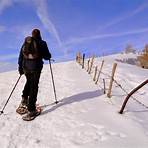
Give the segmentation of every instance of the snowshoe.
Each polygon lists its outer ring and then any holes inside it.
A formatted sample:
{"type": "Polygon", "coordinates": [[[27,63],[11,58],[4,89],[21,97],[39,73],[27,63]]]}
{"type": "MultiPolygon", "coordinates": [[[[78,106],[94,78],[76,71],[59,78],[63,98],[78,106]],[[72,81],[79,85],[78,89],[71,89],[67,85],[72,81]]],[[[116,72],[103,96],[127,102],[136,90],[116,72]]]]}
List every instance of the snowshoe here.
{"type": "Polygon", "coordinates": [[[28,102],[28,98],[26,98],[22,96],[22,98],[21,102],[19,106],[16,110],[17,113],[21,115],[26,114],[28,112],[27,107],[28,102]]]}
{"type": "Polygon", "coordinates": [[[28,111],[27,106],[25,105],[20,104],[18,108],[16,110],[17,113],[21,115],[26,114],[28,111]]]}
{"type": "Polygon", "coordinates": [[[33,120],[39,115],[40,115],[42,110],[41,107],[37,106],[39,107],[36,107],[36,111],[29,112],[21,118],[24,120],[25,121],[29,121],[33,120]]]}

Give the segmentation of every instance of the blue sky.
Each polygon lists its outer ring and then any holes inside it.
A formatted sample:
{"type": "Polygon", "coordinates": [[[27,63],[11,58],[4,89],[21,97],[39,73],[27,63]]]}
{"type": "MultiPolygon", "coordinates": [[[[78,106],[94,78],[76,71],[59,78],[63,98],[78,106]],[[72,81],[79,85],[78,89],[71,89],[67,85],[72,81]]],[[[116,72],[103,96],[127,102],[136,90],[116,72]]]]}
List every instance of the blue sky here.
{"type": "Polygon", "coordinates": [[[124,49],[127,44],[132,44],[134,48],[138,50],[143,48],[143,47],[148,41],[148,0],[0,0],[0,62],[6,62],[17,63],[17,59],[19,52],[21,46],[24,40],[24,37],[30,35],[33,28],[39,28],[41,31],[43,39],[46,40],[50,51],[52,54],[54,59],[61,61],[70,59],[74,58],[76,52],[80,51],[89,55],[95,54],[100,55],[115,53],[120,52],[124,49]]]}

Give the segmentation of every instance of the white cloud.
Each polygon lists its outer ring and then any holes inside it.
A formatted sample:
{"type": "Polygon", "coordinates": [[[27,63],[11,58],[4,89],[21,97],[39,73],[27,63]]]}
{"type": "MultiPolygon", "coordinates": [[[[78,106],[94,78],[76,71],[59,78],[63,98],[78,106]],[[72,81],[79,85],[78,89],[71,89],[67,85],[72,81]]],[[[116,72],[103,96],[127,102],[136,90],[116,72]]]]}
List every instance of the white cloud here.
{"type": "Polygon", "coordinates": [[[5,26],[1,26],[0,24],[0,32],[4,32],[6,29],[6,27],[5,26]]]}
{"type": "Polygon", "coordinates": [[[61,40],[58,32],[54,24],[49,17],[48,12],[47,5],[47,1],[45,0],[33,0],[37,9],[37,14],[39,18],[44,26],[48,31],[50,33],[55,37],[59,45],[62,45],[62,41],[61,40]]]}
{"type": "MultiPolygon", "coordinates": [[[[11,6],[15,3],[20,3],[29,1],[28,2],[30,1],[28,0],[0,0],[0,16],[4,10],[11,6]]],[[[0,26],[0,32],[3,32],[7,30],[8,31],[9,31],[8,27],[6,30],[6,27],[1,25],[0,26]]],[[[20,26],[21,28],[22,31],[20,32],[23,34],[25,34],[27,33],[23,30],[25,29],[22,30],[22,28],[23,28],[25,27],[20,26]]],[[[16,27],[13,31],[17,31],[16,27]]],[[[10,32],[12,32],[11,29],[10,32]]]]}
{"type": "Polygon", "coordinates": [[[25,25],[22,26],[24,27],[20,26],[17,25],[12,28],[14,29],[10,28],[12,29],[8,29],[8,31],[14,33],[18,35],[18,37],[23,38],[21,37],[25,37],[31,35],[31,32],[33,28],[38,28],[38,27],[32,24],[27,24],[25,25]]]}
{"type": "Polygon", "coordinates": [[[4,10],[8,7],[12,5],[12,0],[1,0],[0,3],[0,14],[1,14],[3,10],[4,10]]]}
{"type": "MultiPolygon", "coordinates": [[[[148,28],[143,28],[139,29],[131,31],[123,32],[119,33],[105,34],[99,34],[87,37],[76,38],[72,38],[72,39],[64,43],[66,44],[63,45],[68,45],[78,43],[84,42],[90,40],[105,38],[112,37],[116,37],[128,35],[137,34],[145,32],[148,32],[148,28]]],[[[117,17],[119,18],[114,19],[109,23],[105,24],[104,26],[99,29],[99,30],[103,30],[111,26],[121,22],[131,17],[132,17],[141,12],[148,7],[148,3],[144,3],[138,7],[127,14],[128,15],[117,17]]]]}
{"type": "Polygon", "coordinates": [[[64,45],[68,45],[78,43],[84,42],[90,40],[99,39],[113,37],[117,37],[131,35],[138,34],[146,32],[148,32],[148,28],[141,28],[139,29],[138,29],[130,31],[123,32],[117,33],[105,34],[101,34],[97,35],[99,34],[93,36],[87,37],[78,38],[74,38],[65,43],[64,45]]]}
{"type": "MultiPolygon", "coordinates": [[[[0,14],[7,8],[12,5],[12,1],[10,0],[1,0],[0,3],[0,14]]],[[[0,24],[0,32],[4,32],[6,30],[5,26],[1,26],[0,24]]]]}
{"type": "MultiPolygon", "coordinates": [[[[44,26],[48,31],[57,41],[60,47],[65,47],[63,46],[72,44],[86,41],[96,39],[111,37],[123,36],[127,35],[140,33],[145,32],[147,32],[147,28],[131,31],[123,32],[119,33],[96,35],[88,37],[76,38],[74,38],[68,41],[64,44],[63,44],[61,40],[58,32],[54,24],[51,20],[48,13],[48,7],[47,0],[30,0],[30,1],[35,3],[36,9],[37,14],[40,20],[44,26]]],[[[144,3],[137,8],[126,15],[115,19],[109,23],[105,25],[101,28],[101,30],[116,24],[129,18],[139,13],[148,7],[148,3],[144,3]]],[[[18,26],[13,28],[13,32],[19,33],[23,36],[29,35],[30,31],[34,28],[34,25],[28,25],[24,26],[18,26]]],[[[29,0],[0,0],[0,14],[7,8],[17,2],[21,3],[22,2],[29,2],[29,0]]],[[[2,32],[6,30],[4,26],[0,26],[0,32],[2,32]]]]}
{"type": "Polygon", "coordinates": [[[130,12],[124,16],[121,16],[115,19],[114,19],[110,22],[104,25],[102,25],[104,26],[99,29],[102,30],[103,30],[111,26],[121,22],[129,18],[134,16],[142,11],[148,7],[148,3],[144,3],[138,7],[130,12]]]}

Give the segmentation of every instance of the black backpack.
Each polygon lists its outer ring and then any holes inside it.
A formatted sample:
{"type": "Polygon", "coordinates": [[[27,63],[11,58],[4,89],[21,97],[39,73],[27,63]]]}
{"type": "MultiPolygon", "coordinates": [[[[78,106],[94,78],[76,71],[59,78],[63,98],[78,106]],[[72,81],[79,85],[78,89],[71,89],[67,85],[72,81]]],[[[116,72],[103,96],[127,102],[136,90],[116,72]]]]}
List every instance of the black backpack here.
{"type": "Polygon", "coordinates": [[[29,36],[25,38],[25,40],[22,51],[23,55],[25,59],[35,60],[35,59],[39,58],[39,54],[38,47],[39,49],[37,41],[32,37],[29,36]]]}
{"type": "Polygon", "coordinates": [[[39,53],[39,49],[40,49],[38,41],[36,40],[32,37],[29,36],[25,38],[25,41],[22,49],[23,59],[23,68],[25,71],[26,72],[30,72],[39,70],[41,68],[40,64],[41,66],[40,61],[41,63],[40,58],[41,58],[39,53]]]}

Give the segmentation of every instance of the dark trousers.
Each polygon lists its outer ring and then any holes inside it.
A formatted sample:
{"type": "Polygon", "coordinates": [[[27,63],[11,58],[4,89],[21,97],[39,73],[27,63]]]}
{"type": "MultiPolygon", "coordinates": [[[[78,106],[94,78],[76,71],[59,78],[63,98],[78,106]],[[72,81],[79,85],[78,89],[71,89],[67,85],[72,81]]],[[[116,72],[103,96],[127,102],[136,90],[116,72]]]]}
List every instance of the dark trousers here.
{"type": "Polygon", "coordinates": [[[23,98],[28,99],[28,103],[27,108],[28,106],[28,111],[35,111],[36,109],[36,105],[38,90],[38,86],[41,72],[31,72],[33,73],[29,73],[25,74],[26,78],[26,80],[27,80],[25,85],[24,88],[22,97],[25,97],[23,98]]]}

